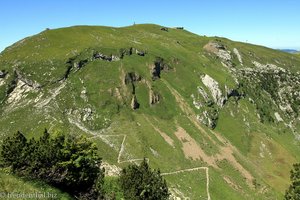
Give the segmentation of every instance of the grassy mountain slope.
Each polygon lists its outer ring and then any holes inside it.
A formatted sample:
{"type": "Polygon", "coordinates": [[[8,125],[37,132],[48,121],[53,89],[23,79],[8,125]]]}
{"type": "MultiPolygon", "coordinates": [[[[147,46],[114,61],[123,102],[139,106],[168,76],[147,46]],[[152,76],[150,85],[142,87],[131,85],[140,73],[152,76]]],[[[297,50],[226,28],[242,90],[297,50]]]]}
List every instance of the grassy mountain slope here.
{"type": "Polygon", "coordinates": [[[281,199],[289,183],[289,172],[292,164],[299,161],[299,109],[300,57],[259,46],[236,42],[223,38],[199,36],[181,29],[173,29],[161,30],[161,26],[146,24],[120,28],[81,26],[44,31],[34,36],[23,39],[0,53],[0,108],[1,112],[0,125],[0,139],[20,129],[30,137],[34,137],[45,128],[55,131],[61,131],[84,134],[97,143],[100,153],[107,165],[107,173],[117,174],[118,168],[124,166],[130,162],[137,162],[144,157],[148,158],[151,166],[160,168],[168,181],[173,195],[181,198],[204,199],[281,199]]]}
{"type": "Polygon", "coordinates": [[[19,199],[21,200],[30,198],[31,199],[42,199],[40,198],[49,199],[58,199],[65,200],[74,199],[66,193],[63,193],[57,189],[51,187],[47,185],[40,182],[34,182],[18,178],[5,172],[5,170],[0,170],[0,182],[1,198],[6,199],[19,199]]]}

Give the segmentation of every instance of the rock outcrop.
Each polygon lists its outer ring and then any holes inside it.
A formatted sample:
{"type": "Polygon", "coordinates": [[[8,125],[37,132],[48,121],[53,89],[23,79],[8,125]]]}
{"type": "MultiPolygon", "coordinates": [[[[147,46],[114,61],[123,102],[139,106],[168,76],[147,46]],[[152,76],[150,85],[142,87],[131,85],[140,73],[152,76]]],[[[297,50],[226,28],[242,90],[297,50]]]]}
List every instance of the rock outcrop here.
{"type": "Polygon", "coordinates": [[[251,61],[255,68],[244,68],[240,70],[238,74],[240,78],[240,81],[244,84],[248,91],[247,95],[253,99],[257,99],[254,104],[257,104],[257,108],[260,115],[265,116],[270,119],[273,119],[273,114],[265,109],[263,104],[275,105],[284,113],[286,117],[291,118],[295,118],[298,116],[300,109],[299,103],[300,101],[300,92],[299,94],[300,86],[300,73],[294,73],[286,69],[284,69],[273,64],[262,64],[256,61],[251,61]],[[262,94],[262,92],[258,93],[257,90],[261,90],[265,92],[268,96],[262,94]]]}
{"type": "Polygon", "coordinates": [[[274,114],[275,118],[277,121],[278,122],[282,122],[283,120],[278,112],[275,112],[274,114]]]}
{"type": "Polygon", "coordinates": [[[223,44],[215,42],[208,42],[210,43],[206,44],[203,48],[207,51],[211,53],[213,53],[218,57],[224,61],[231,61],[231,52],[227,50],[227,49],[223,44]]]}
{"type": "Polygon", "coordinates": [[[4,79],[0,79],[0,86],[4,85],[5,84],[5,80],[4,79]]]}
{"type": "Polygon", "coordinates": [[[194,107],[198,110],[198,120],[205,125],[210,128],[215,128],[217,124],[219,114],[219,110],[223,107],[230,98],[234,98],[236,102],[240,99],[244,97],[243,93],[239,91],[240,87],[239,85],[234,88],[233,89],[229,88],[225,85],[223,90],[221,90],[219,83],[207,74],[202,76],[201,75],[201,80],[204,86],[198,86],[196,95],[192,94],[191,96],[194,107]]]}
{"type": "Polygon", "coordinates": [[[131,46],[129,49],[123,48],[122,47],[119,51],[120,58],[122,59],[125,58],[123,57],[127,55],[128,56],[129,56],[133,54],[133,49],[131,46]]]}
{"type": "Polygon", "coordinates": [[[146,52],[145,51],[137,50],[138,49],[135,50],[137,55],[141,56],[145,56],[146,52]]]}
{"type": "Polygon", "coordinates": [[[142,80],[142,77],[138,74],[134,72],[129,72],[125,75],[124,80],[124,84],[126,85],[131,84],[132,88],[132,94],[135,94],[135,90],[136,86],[135,87],[135,82],[138,82],[142,80]]]}
{"type": "Polygon", "coordinates": [[[239,84],[236,88],[232,89],[229,89],[226,85],[225,88],[226,93],[225,100],[226,101],[230,98],[232,97],[236,99],[234,100],[238,100],[246,96],[245,95],[244,93],[239,91],[240,87],[240,85],[239,84]]]}
{"type": "Polygon", "coordinates": [[[159,103],[160,99],[160,95],[156,92],[151,89],[150,88],[149,95],[149,101],[150,105],[153,105],[159,103]]]}
{"type": "Polygon", "coordinates": [[[214,101],[218,106],[222,107],[224,104],[226,100],[226,98],[222,95],[222,91],[220,90],[218,82],[213,79],[213,78],[206,74],[207,75],[202,76],[201,79],[203,83],[210,91],[214,101]]]}
{"type": "Polygon", "coordinates": [[[131,102],[131,108],[134,110],[138,109],[140,107],[140,103],[139,105],[136,95],[133,95],[131,102]]]}
{"type": "Polygon", "coordinates": [[[168,28],[166,27],[162,27],[160,30],[168,32],[168,28]]]}
{"type": "Polygon", "coordinates": [[[197,120],[199,121],[208,127],[212,129],[214,129],[216,127],[217,123],[218,115],[218,111],[214,109],[210,109],[208,110],[204,110],[201,114],[197,115],[197,120]]]}
{"type": "Polygon", "coordinates": [[[93,113],[92,109],[88,107],[89,108],[85,108],[82,110],[82,114],[81,117],[82,115],[82,120],[83,122],[92,120],[93,118],[93,113]]]}
{"type": "Polygon", "coordinates": [[[217,42],[210,42],[203,47],[206,51],[213,54],[218,58],[220,59],[222,65],[227,68],[231,70],[235,70],[235,68],[233,68],[234,64],[233,66],[232,60],[231,51],[229,51],[225,45],[221,44],[219,40],[215,41],[217,42]]]}
{"type": "Polygon", "coordinates": [[[85,59],[81,60],[77,61],[79,62],[74,62],[73,65],[74,68],[78,70],[85,66],[88,62],[88,59],[85,59]]]}
{"type": "Polygon", "coordinates": [[[8,73],[4,70],[0,70],[0,78],[5,78],[5,77],[7,74],[8,73]]]}
{"type": "Polygon", "coordinates": [[[133,47],[129,47],[131,48],[121,48],[119,51],[120,59],[121,59],[125,58],[123,57],[127,55],[128,56],[135,54],[140,56],[144,56],[148,53],[144,50],[140,50],[133,47]]]}
{"type": "Polygon", "coordinates": [[[100,52],[96,52],[93,56],[94,59],[98,59],[110,62],[115,61],[119,61],[120,59],[119,57],[115,55],[111,55],[109,56],[104,54],[100,52]]]}
{"type": "Polygon", "coordinates": [[[7,102],[9,104],[15,104],[23,98],[25,98],[30,91],[33,91],[33,88],[26,84],[24,81],[20,80],[16,80],[16,84],[15,82],[14,85],[11,85],[10,92],[8,92],[7,97],[6,103],[7,102]]]}
{"type": "Polygon", "coordinates": [[[198,92],[203,98],[206,102],[207,101],[209,100],[209,97],[205,90],[200,86],[197,87],[198,92]]]}
{"type": "Polygon", "coordinates": [[[33,81],[25,77],[19,70],[15,70],[15,75],[18,80],[20,80],[30,87],[32,87],[34,89],[38,89],[42,87],[40,84],[35,81],[33,81]]]}
{"type": "Polygon", "coordinates": [[[84,87],[80,94],[80,96],[85,102],[89,102],[88,101],[87,91],[85,87],[84,87]]]}
{"type": "Polygon", "coordinates": [[[138,74],[134,72],[129,72],[125,75],[124,80],[124,84],[131,84],[135,82],[138,82],[142,80],[142,77],[138,74]]]}
{"type": "Polygon", "coordinates": [[[240,54],[237,48],[235,48],[234,47],[233,52],[237,57],[241,65],[243,66],[242,56],[240,54]]]}
{"type": "Polygon", "coordinates": [[[155,80],[160,78],[161,69],[159,65],[155,64],[154,65],[151,70],[152,80],[155,80]]]}
{"type": "Polygon", "coordinates": [[[154,64],[151,69],[152,80],[155,80],[160,78],[161,72],[162,71],[167,71],[171,69],[171,67],[165,62],[163,58],[159,57],[157,57],[154,63],[154,64]]]}

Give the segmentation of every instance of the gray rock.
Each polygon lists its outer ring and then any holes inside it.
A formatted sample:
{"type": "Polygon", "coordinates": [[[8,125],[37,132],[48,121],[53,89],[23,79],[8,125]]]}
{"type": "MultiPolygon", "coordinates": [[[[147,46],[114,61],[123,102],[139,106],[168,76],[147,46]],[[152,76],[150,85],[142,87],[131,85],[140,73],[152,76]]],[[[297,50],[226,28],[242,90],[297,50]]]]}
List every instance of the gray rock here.
{"type": "Polygon", "coordinates": [[[93,56],[94,59],[98,59],[103,60],[110,62],[115,61],[119,61],[120,59],[121,58],[115,55],[108,56],[102,53],[98,52],[99,53],[95,53],[93,56]]]}
{"type": "Polygon", "coordinates": [[[219,114],[217,110],[212,109],[210,110],[204,110],[201,115],[197,115],[197,120],[199,121],[208,127],[212,129],[214,129],[215,128],[217,124],[218,114],[219,114]]]}
{"type": "Polygon", "coordinates": [[[131,83],[138,82],[142,80],[142,77],[138,74],[134,72],[129,72],[125,75],[124,80],[124,84],[126,84],[126,85],[131,83]]]}
{"type": "Polygon", "coordinates": [[[136,54],[140,56],[145,56],[146,52],[145,54],[145,51],[137,50],[136,48],[136,54]]]}
{"type": "Polygon", "coordinates": [[[27,78],[17,70],[15,70],[15,74],[18,80],[20,80],[30,87],[32,87],[34,89],[40,89],[42,86],[38,83],[35,81],[33,81],[27,78]]]}
{"type": "Polygon", "coordinates": [[[220,90],[218,82],[213,79],[213,78],[206,74],[207,75],[202,76],[201,79],[203,83],[210,91],[215,103],[219,106],[222,107],[224,104],[226,100],[224,96],[222,95],[222,91],[220,90]]]}
{"type": "Polygon", "coordinates": [[[0,70],[0,78],[5,78],[5,77],[7,74],[7,72],[3,70],[0,70]]]}
{"type": "Polygon", "coordinates": [[[241,65],[243,66],[242,56],[240,54],[238,50],[238,49],[235,48],[234,47],[233,52],[237,57],[241,65]]]}
{"type": "Polygon", "coordinates": [[[92,115],[93,113],[91,108],[84,108],[83,111],[82,115],[83,115],[82,117],[82,121],[86,122],[84,121],[89,121],[93,119],[92,115]]]}
{"type": "Polygon", "coordinates": [[[114,55],[112,55],[111,58],[112,61],[119,61],[120,59],[118,56],[114,55]]]}
{"type": "Polygon", "coordinates": [[[155,61],[153,66],[152,67],[151,72],[152,76],[152,80],[155,80],[160,78],[161,72],[162,71],[167,71],[171,70],[171,67],[165,62],[163,58],[159,57],[157,57],[155,61]]]}
{"type": "Polygon", "coordinates": [[[230,67],[231,65],[231,52],[227,50],[227,49],[223,44],[215,42],[210,42],[203,47],[203,48],[209,52],[213,53],[222,60],[226,62],[230,67]]]}

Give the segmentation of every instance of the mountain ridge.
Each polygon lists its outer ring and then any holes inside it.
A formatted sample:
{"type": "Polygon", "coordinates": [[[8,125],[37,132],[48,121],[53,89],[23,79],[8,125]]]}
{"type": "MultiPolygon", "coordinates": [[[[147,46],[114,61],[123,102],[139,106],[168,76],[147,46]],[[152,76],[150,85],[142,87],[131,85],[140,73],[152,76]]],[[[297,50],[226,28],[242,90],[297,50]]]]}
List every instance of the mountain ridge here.
{"type": "Polygon", "coordinates": [[[300,52],[299,51],[295,49],[277,49],[284,52],[296,54],[300,52]]]}
{"type": "Polygon", "coordinates": [[[31,137],[33,133],[46,128],[86,135],[96,142],[99,148],[99,153],[112,169],[145,157],[149,158],[151,164],[167,173],[183,170],[183,174],[165,176],[172,187],[173,195],[182,198],[201,199],[201,197],[215,199],[256,199],[281,198],[289,182],[289,172],[291,165],[299,160],[299,91],[300,78],[299,73],[300,57],[255,45],[231,41],[224,38],[199,36],[185,30],[148,24],[120,28],[88,26],[79,26],[45,31],[20,41],[0,53],[0,73],[1,127],[2,137],[20,129],[31,137]],[[207,167],[210,175],[192,170],[200,167],[207,167]],[[209,180],[209,189],[206,182],[202,184],[201,180],[209,180]]]}

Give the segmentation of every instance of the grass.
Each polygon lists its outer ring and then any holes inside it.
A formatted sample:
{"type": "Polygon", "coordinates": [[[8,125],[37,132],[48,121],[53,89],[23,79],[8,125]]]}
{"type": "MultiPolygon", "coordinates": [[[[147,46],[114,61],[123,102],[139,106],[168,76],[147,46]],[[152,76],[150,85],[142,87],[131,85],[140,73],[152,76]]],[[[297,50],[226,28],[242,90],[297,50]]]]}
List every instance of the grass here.
{"type": "MultiPolygon", "coordinates": [[[[232,58],[237,70],[245,67],[253,68],[253,59],[263,64],[272,63],[294,72],[299,71],[300,57],[259,46],[232,41],[224,38],[198,36],[184,30],[171,29],[167,32],[160,30],[161,26],[149,24],[118,28],[91,26],[78,26],[44,31],[15,44],[1,53],[0,60],[0,70],[6,69],[12,75],[14,65],[28,78],[47,85],[38,91],[30,92],[26,98],[21,99],[20,103],[28,100],[28,104],[17,104],[10,111],[6,102],[0,104],[0,140],[14,132],[20,130],[30,137],[38,137],[44,128],[77,134],[84,134],[91,137],[89,133],[81,130],[75,125],[70,123],[68,118],[74,118],[89,130],[112,136],[105,140],[95,137],[91,139],[96,143],[103,160],[122,167],[128,163],[118,163],[118,158],[123,140],[126,134],[121,160],[148,157],[152,167],[167,172],[208,165],[201,160],[192,160],[185,157],[181,143],[174,134],[178,126],[184,128],[208,156],[217,155],[222,144],[217,138],[218,134],[226,139],[242,154],[236,159],[251,172],[260,185],[257,189],[249,189],[239,172],[224,160],[219,162],[221,170],[209,166],[211,184],[210,189],[212,199],[252,199],[251,195],[255,193],[254,199],[271,199],[282,198],[283,190],[287,187],[289,168],[294,162],[299,162],[299,145],[290,130],[281,123],[260,123],[255,106],[248,99],[258,93],[262,95],[261,104],[272,116],[277,108],[271,105],[272,99],[257,87],[256,83],[247,84],[247,96],[236,103],[232,98],[222,107],[217,107],[219,112],[216,130],[211,132],[204,125],[200,125],[209,135],[200,130],[194,123],[192,115],[202,115],[202,111],[195,108],[190,95],[198,96],[197,87],[202,86],[212,99],[212,96],[201,80],[201,75],[208,74],[217,81],[224,94],[226,85],[229,89],[237,88],[235,73],[222,66],[220,59],[204,50],[203,46],[209,42],[218,40],[232,52],[236,47],[243,58],[243,66],[239,64],[237,57],[232,58]],[[36,108],[34,100],[39,94],[43,94],[42,99],[48,98],[61,83],[50,84],[50,82],[61,78],[67,70],[66,60],[75,56],[77,60],[89,58],[90,62],[78,71],[73,70],[66,81],[66,85],[55,98],[42,108],[36,108]],[[118,55],[121,48],[129,49],[131,47],[147,52],[145,56],[127,55],[119,61],[111,62],[91,59],[94,50],[108,55],[118,55]],[[124,85],[125,73],[134,72],[142,76],[142,81],[134,83],[140,108],[133,111],[130,107],[132,95],[132,85],[124,85]],[[161,79],[152,81],[151,72],[156,57],[161,57],[173,69],[161,72],[161,79]],[[259,157],[261,141],[265,143],[275,160],[259,157]],[[151,88],[161,96],[159,104],[149,105],[149,94],[151,88]],[[93,120],[82,121],[86,107],[92,110],[93,120]],[[161,130],[173,140],[174,147],[168,144],[155,128],[161,130]],[[232,188],[222,177],[228,177],[242,188],[239,190],[232,188]],[[176,90],[180,96],[180,100],[191,113],[184,110],[170,89],[176,90]],[[260,193],[261,188],[268,188],[268,193],[260,193]],[[85,99],[81,97],[83,89],[87,91],[85,99]],[[279,174],[279,168],[285,171],[279,174]],[[273,167],[273,161],[278,165],[273,167]]],[[[203,173],[194,172],[166,177],[172,188],[179,184],[181,192],[197,200],[205,196],[203,173]]],[[[116,186],[116,179],[107,177],[106,190],[120,191],[116,186]]],[[[0,101],[4,98],[7,87],[13,76],[5,78],[5,85],[0,86],[0,101]]],[[[10,175],[2,174],[5,180],[15,178],[10,175]]],[[[295,129],[300,128],[299,122],[295,129]]],[[[121,194],[117,193],[118,199],[121,194]]]]}
{"type": "Polygon", "coordinates": [[[43,199],[52,199],[69,200],[73,199],[70,195],[39,181],[28,180],[21,178],[15,176],[9,173],[8,173],[6,169],[1,168],[0,171],[0,184],[1,198],[13,199],[17,199],[24,200],[29,198],[32,199],[42,199],[39,197],[43,197],[43,199]]]}
{"type": "Polygon", "coordinates": [[[106,177],[104,181],[104,184],[103,189],[107,195],[112,196],[116,198],[116,200],[120,200],[125,198],[124,197],[121,187],[120,189],[120,186],[118,182],[118,178],[116,177],[106,177]]]}
{"type": "Polygon", "coordinates": [[[180,198],[189,197],[192,199],[207,199],[208,195],[206,189],[206,179],[205,170],[197,170],[199,171],[185,172],[177,174],[173,174],[164,176],[164,177],[168,182],[173,183],[168,185],[169,189],[172,191],[173,188],[177,189],[180,191],[184,191],[182,196],[180,198]],[[185,184],[188,182],[190,184],[185,184]]]}

